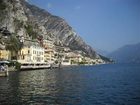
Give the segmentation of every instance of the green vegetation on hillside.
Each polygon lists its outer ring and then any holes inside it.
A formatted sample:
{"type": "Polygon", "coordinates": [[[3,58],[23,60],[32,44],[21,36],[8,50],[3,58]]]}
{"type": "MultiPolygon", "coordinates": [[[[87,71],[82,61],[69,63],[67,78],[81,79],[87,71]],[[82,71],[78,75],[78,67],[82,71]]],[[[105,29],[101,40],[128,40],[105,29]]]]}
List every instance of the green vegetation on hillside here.
{"type": "Polygon", "coordinates": [[[104,60],[106,62],[111,62],[109,63],[114,62],[114,61],[109,58],[105,57],[106,56],[99,55],[103,61],[104,60]]]}
{"type": "Polygon", "coordinates": [[[0,0],[0,11],[7,9],[6,8],[6,4],[2,1],[4,0],[0,0]]]}
{"type": "Polygon", "coordinates": [[[9,50],[11,53],[11,59],[17,59],[18,53],[18,52],[22,47],[22,45],[19,40],[16,36],[17,35],[12,35],[6,40],[5,44],[6,46],[6,50],[9,50]]]}
{"type": "Polygon", "coordinates": [[[37,31],[36,33],[33,29],[33,26],[28,24],[29,25],[25,26],[27,32],[30,37],[32,37],[32,39],[36,39],[37,37],[37,31]]]}
{"type": "Polygon", "coordinates": [[[0,22],[4,22],[3,21],[5,18],[6,11],[5,11],[7,6],[6,5],[3,0],[0,0],[0,22]]]}

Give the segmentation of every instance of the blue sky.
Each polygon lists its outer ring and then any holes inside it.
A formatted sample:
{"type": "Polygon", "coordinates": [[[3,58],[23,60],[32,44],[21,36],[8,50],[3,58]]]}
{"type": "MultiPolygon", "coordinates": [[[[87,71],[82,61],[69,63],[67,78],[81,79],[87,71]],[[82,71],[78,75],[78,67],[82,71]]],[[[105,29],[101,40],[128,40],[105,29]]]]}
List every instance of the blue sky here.
{"type": "Polygon", "coordinates": [[[140,0],[27,0],[32,4],[34,4],[46,10],[54,15],[56,15],[61,17],[65,19],[74,29],[86,42],[94,48],[108,51],[112,51],[124,45],[129,44],[134,44],[140,42],[140,0]]]}

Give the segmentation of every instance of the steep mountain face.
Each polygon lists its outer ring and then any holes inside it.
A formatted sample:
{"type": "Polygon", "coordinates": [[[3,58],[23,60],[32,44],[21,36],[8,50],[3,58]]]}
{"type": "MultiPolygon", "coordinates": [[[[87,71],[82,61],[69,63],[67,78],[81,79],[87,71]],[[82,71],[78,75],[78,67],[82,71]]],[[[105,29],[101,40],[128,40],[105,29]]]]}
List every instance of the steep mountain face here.
{"type": "Polygon", "coordinates": [[[140,43],[133,45],[127,45],[123,47],[122,47],[108,55],[110,57],[114,59],[115,60],[117,61],[115,62],[126,63],[140,63],[140,43]]]}
{"type": "Polygon", "coordinates": [[[1,8],[0,13],[0,28],[6,26],[10,32],[15,33],[19,36],[23,36],[27,38],[32,38],[36,36],[34,35],[42,35],[45,39],[49,39],[53,40],[55,44],[61,46],[68,47],[73,50],[76,50],[81,51],[86,55],[92,58],[100,58],[100,57],[93,49],[93,48],[88,45],[84,42],[80,36],[78,36],[71,26],[69,26],[67,22],[63,19],[57,16],[55,16],[46,11],[28,3],[24,0],[1,0],[0,3],[1,8]]]}
{"type": "Polygon", "coordinates": [[[28,18],[27,18],[25,13],[21,4],[18,0],[1,0],[0,3],[0,8],[1,6],[0,11],[0,28],[5,27],[9,28],[8,29],[11,33],[15,33],[15,31],[18,35],[22,35],[24,34],[25,36],[26,32],[26,31],[24,27],[25,26],[27,21],[28,21],[28,18]]]}
{"type": "Polygon", "coordinates": [[[45,27],[46,31],[52,35],[54,35],[50,37],[53,37],[55,41],[55,44],[63,46],[69,47],[73,50],[81,50],[87,54],[89,56],[94,58],[99,57],[93,49],[83,41],[81,37],[77,35],[75,31],[73,30],[71,26],[69,26],[67,22],[63,19],[57,16],[52,15],[48,12],[35,6],[29,4],[25,2],[24,5],[25,3],[25,8],[28,8],[29,10],[25,12],[29,15],[28,16],[36,18],[34,19],[43,26],[45,27]]]}
{"type": "Polygon", "coordinates": [[[28,18],[27,18],[25,13],[21,4],[18,0],[0,0],[0,44],[0,49],[4,49],[5,47],[5,40],[2,36],[4,35],[1,34],[3,30],[4,29],[5,29],[9,31],[11,31],[9,32],[15,34],[13,35],[24,36],[22,35],[26,36],[27,32],[25,28],[25,27],[27,24],[28,18]]]}

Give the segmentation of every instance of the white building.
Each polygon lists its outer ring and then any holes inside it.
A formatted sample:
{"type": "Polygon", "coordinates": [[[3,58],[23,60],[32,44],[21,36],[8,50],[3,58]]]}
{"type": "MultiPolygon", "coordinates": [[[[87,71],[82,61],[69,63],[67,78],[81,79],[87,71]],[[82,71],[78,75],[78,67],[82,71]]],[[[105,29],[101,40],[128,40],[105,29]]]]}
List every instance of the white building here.
{"type": "Polygon", "coordinates": [[[24,46],[19,53],[19,57],[18,62],[23,63],[28,63],[39,64],[44,63],[44,48],[40,46],[34,45],[27,45],[29,46],[24,46]]]}

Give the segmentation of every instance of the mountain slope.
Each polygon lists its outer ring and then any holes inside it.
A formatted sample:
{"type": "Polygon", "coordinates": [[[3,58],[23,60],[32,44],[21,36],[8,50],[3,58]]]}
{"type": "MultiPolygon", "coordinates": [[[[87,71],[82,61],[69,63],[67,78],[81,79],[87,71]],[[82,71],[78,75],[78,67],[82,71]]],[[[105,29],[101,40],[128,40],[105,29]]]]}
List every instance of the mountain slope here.
{"type": "Polygon", "coordinates": [[[71,26],[69,26],[67,22],[63,19],[57,16],[52,15],[48,12],[33,5],[31,5],[25,2],[25,4],[24,2],[26,8],[30,9],[30,13],[28,9],[28,11],[25,12],[29,15],[30,14],[30,17],[34,17],[35,20],[39,23],[44,26],[47,32],[50,33],[51,36],[49,37],[53,37],[55,41],[55,44],[63,46],[69,47],[73,50],[80,50],[82,51],[87,55],[93,58],[99,57],[96,53],[91,46],[87,45],[80,36],[76,34],[76,33],[71,26]]]}
{"type": "Polygon", "coordinates": [[[130,62],[135,63],[140,63],[140,43],[133,45],[127,45],[122,47],[108,55],[110,57],[115,60],[117,61],[115,62],[128,63],[132,63],[130,62]]]}
{"type": "Polygon", "coordinates": [[[63,19],[61,17],[55,16],[45,10],[39,8],[35,6],[30,4],[24,0],[1,0],[0,3],[0,28],[5,27],[12,33],[16,33],[17,36],[22,36],[29,39],[33,39],[37,38],[38,35],[41,35],[45,38],[43,39],[48,39],[53,41],[55,45],[64,46],[64,47],[68,47],[72,50],[76,50],[87,56],[91,58],[100,58],[100,57],[92,47],[85,43],[83,39],[78,35],[77,34],[69,24],[63,19]]]}
{"type": "Polygon", "coordinates": [[[96,49],[96,52],[99,54],[106,56],[110,53],[109,52],[101,49],[96,49]]]}

